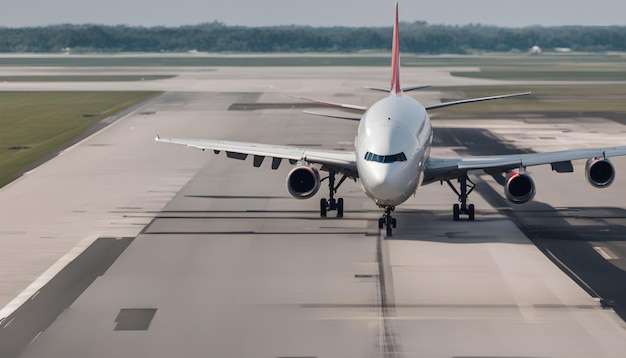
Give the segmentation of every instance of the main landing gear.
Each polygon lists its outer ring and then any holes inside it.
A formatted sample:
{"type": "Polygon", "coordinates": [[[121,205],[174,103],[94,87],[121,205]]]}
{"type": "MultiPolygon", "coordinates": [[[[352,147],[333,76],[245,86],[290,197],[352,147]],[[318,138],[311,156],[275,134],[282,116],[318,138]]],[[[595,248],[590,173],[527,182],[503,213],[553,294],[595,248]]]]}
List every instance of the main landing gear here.
{"type": "Polygon", "coordinates": [[[454,221],[460,221],[460,215],[468,215],[469,221],[474,221],[475,217],[475,208],[473,204],[467,205],[467,199],[469,195],[475,188],[475,184],[468,178],[467,173],[458,178],[460,192],[456,188],[450,181],[451,180],[446,180],[447,183],[454,192],[458,195],[460,204],[454,204],[453,209],[453,217],[454,221]],[[467,183],[471,183],[468,185],[467,183]]]}
{"type": "Polygon", "coordinates": [[[386,236],[390,237],[391,235],[392,237],[392,229],[397,227],[396,226],[396,219],[391,216],[391,212],[395,210],[395,207],[391,206],[385,206],[385,212],[383,215],[383,217],[379,218],[378,226],[380,230],[384,228],[382,227],[386,227],[386,236]]]}
{"type": "Polygon", "coordinates": [[[327,217],[328,211],[337,211],[336,218],[342,218],[344,211],[344,202],[343,198],[335,199],[334,196],[340,186],[345,180],[348,176],[344,174],[337,185],[335,187],[335,175],[338,173],[335,171],[329,171],[329,176],[321,181],[328,179],[329,195],[328,199],[324,198],[320,199],[320,217],[327,217]]]}

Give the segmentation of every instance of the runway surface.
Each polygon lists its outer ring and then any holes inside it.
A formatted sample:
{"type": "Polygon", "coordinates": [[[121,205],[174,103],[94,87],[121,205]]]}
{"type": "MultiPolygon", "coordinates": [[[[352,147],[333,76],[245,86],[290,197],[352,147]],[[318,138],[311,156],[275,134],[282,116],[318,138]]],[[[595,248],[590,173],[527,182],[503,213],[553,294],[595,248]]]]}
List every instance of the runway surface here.
{"type": "MultiPolygon", "coordinates": [[[[386,70],[372,69],[319,69],[286,74],[277,69],[238,69],[213,82],[210,77],[187,78],[189,92],[168,92],[0,191],[3,260],[2,293],[6,303],[76,245],[86,248],[30,300],[35,307],[1,321],[0,336],[3,351],[21,357],[111,357],[115,356],[190,357],[481,357],[622,357],[626,351],[626,325],[610,307],[624,308],[624,177],[625,159],[614,160],[619,176],[611,188],[597,191],[587,184],[579,162],[573,174],[557,174],[544,167],[531,170],[537,186],[536,204],[514,208],[502,200],[502,188],[488,175],[473,176],[478,185],[470,200],[477,205],[477,222],[452,222],[451,206],[457,199],[447,186],[429,185],[397,210],[398,227],[393,238],[384,239],[376,226],[380,210],[365,197],[357,183],[347,182],[339,190],[346,203],[345,219],[319,218],[318,198],[300,201],[288,197],[284,182],[290,166],[284,164],[277,171],[209,153],[152,142],[155,134],[351,149],[356,123],[306,116],[290,107],[236,111],[240,103],[292,103],[282,94],[304,94],[358,104],[371,104],[378,96],[359,87],[386,82],[386,70]],[[26,315],[38,308],[52,317],[31,324],[26,315]],[[59,290],[64,281],[84,284],[75,290],[59,290]],[[18,339],[5,343],[9,333],[24,328],[18,339]],[[103,260],[84,260],[94,254],[103,260]]],[[[543,151],[623,142],[623,125],[594,117],[563,123],[519,119],[457,120],[438,115],[434,122],[438,139],[432,155],[469,155],[518,150],[543,151]],[[593,125],[595,133],[576,136],[593,125]]],[[[432,90],[415,94],[418,98],[436,102],[441,94],[432,90]]]]}

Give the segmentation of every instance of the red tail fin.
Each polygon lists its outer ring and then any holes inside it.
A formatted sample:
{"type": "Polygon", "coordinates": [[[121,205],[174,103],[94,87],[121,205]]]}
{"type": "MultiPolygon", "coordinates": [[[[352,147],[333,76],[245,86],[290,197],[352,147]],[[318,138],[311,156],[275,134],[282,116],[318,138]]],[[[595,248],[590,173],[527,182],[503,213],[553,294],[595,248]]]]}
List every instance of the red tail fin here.
{"type": "Polygon", "coordinates": [[[394,28],[393,32],[392,55],[392,73],[391,90],[391,94],[397,95],[402,93],[400,82],[400,77],[399,73],[400,67],[400,51],[399,44],[398,7],[398,3],[396,3],[396,14],[394,28]]]}

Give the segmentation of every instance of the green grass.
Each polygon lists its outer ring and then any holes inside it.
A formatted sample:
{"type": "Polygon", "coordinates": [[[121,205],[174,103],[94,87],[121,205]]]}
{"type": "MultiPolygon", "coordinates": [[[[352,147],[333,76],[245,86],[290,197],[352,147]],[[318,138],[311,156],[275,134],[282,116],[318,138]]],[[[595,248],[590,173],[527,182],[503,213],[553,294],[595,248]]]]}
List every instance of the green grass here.
{"type": "MultiPolygon", "coordinates": [[[[6,56],[0,57],[0,66],[21,66],[108,67],[125,67],[132,66],[145,67],[164,66],[185,67],[244,66],[248,67],[263,66],[279,66],[283,67],[298,66],[390,66],[390,53],[361,53],[347,54],[343,53],[323,54],[305,54],[262,54],[258,55],[244,54],[211,54],[187,55],[183,54],[164,56],[157,55],[135,56],[114,55],[88,56],[60,56],[46,55],[31,57],[15,56],[6,56]]],[[[623,68],[625,59],[620,55],[609,56],[604,54],[554,54],[538,56],[531,56],[527,54],[514,54],[492,53],[465,56],[459,55],[419,55],[404,53],[401,62],[404,67],[425,66],[446,66],[450,67],[467,66],[477,67],[484,66],[508,66],[516,69],[529,66],[550,66],[568,64],[585,64],[614,66],[623,68]]]]}
{"type": "Polygon", "coordinates": [[[143,81],[167,79],[175,77],[170,75],[147,75],[145,76],[139,75],[69,75],[67,76],[0,76],[0,82],[122,82],[143,81]]]}
{"type": "Polygon", "coordinates": [[[58,66],[79,67],[153,67],[157,66],[192,67],[215,67],[219,66],[236,67],[274,67],[311,66],[389,66],[390,61],[389,57],[377,56],[304,56],[222,56],[208,57],[204,56],[192,57],[46,57],[22,58],[0,57],[0,66],[49,66],[54,67],[58,66]]]}
{"type": "Polygon", "coordinates": [[[453,100],[466,98],[481,97],[502,94],[529,91],[533,93],[528,96],[476,103],[446,108],[432,112],[442,116],[468,115],[488,118],[494,116],[516,116],[530,114],[550,116],[559,115],[559,116],[568,115],[573,118],[581,115],[609,113],[626,117],[626,85],[575,85],[571,86],[547,85],[529,85],[519,86],[511,85],[495,86],[455,87],[451,88],[439,87],[434,88],[450,95],[443,100],[453,100]]]}
{"type": "Polygon", "coordinates": [[[486,57],[484,62],[478,65],[481,71],[453,71],[451,75],[462,77],[501,80],[550,81],[626,81],[626,62],[622,57],[579,55],[577,56],[536,56],[500,57],[494,56],[486,57]]]}
{"type": "Polygon", "coordinates": [[[78,137],[98,122],[138,103],[155,96],[159,92],[0,92],[0,187],[17,178],[24,169],[61,149],[65,144],[78,137]]]}
{"type": "Polygon", "coordinates": [[[450,72],[453,76],[473,78],[503,80],[517,80],[540,81],[626,81],[626,65],[622,71],[600,71],[590,70],[583,68],[574,71],[562,70],[556,68],[544,70],[520,69],[492,70],[488,68],[479,72],[450,72]]]}

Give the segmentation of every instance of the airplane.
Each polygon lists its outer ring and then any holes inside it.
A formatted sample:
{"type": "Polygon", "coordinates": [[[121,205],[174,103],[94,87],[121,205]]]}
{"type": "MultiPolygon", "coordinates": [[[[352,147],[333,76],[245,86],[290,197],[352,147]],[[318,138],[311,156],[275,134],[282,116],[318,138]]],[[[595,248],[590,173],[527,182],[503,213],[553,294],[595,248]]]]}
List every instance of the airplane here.
{"type": "Polygon", "coordinates": [[[391,236],[398,223],[391,215],[395,208],[416,193],[417,189],[427,184],[445,181],[458,196],[459,203],[453,205],[453,220],[459,221],[461,215],[467,215],[470,222],[475,220],[475,206],[467,203],[468,197],[476,185],[468,178],[468,172],[479,170],[501,177],[506,198],[512,203],[521,204],[531,201],[535,194],[535,185],[526,168],[532,166],[549,164],[556,173],[573,172],[572,160],[587,159],[585,170],[586,178],[594,187],[606,188],[615,180],[615,169],[608,157],[626,155],[626,146],[589,149],[579,149],[542,153],[449,158],[439,158],[430,156],[433,137],[433,131],[428,112],[435,109],[475,102],[529,95],[527,92],[461,100],[425,106],[404,93],[428,86],[401,87],[398,8],[396,3],[392,45],[391,72],[391,85],[389,89],[371,88],[386,91],[390,94],[368,107],[302,98],[304,100],[363,113],[361,117],[354,117],[312,113],[328,117],[357,120],[358,126],[353,151],[306,149],[278,145],[199,139],[162,138],[157,134],[155,141],[183,145],[204,150],[213,150],[215,154],[225,151],[228,158],[244,160],[252,154],[254,167],[260,167],[266,157],[272,157],[271,168],[276,171],[284,159],[296,166],[288,174],[286,184],[289,195],[299,199],[309,199],[317,193],[323,180],[328,180],[329,197],[320,199],[320,217],[326,217],[329,211],[335,211],[340,219],[344,214],[344,198],[335,199],[334,195],[346,179],[360,180],[363,190],[384,212],[378,223],[379,229],[386,228],[386,236],[391,236]],[[329,173],[326,178],[321,178],[320,171],[329,173]],[[336,175],[343,175],[337,183],[336,175]],[[458,189],[453,183],[457,179],[458,189]]]}

